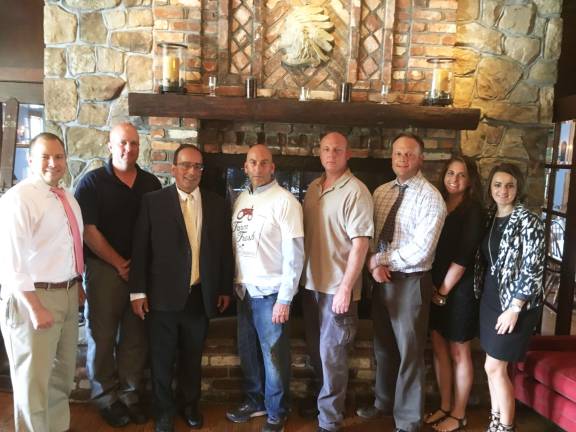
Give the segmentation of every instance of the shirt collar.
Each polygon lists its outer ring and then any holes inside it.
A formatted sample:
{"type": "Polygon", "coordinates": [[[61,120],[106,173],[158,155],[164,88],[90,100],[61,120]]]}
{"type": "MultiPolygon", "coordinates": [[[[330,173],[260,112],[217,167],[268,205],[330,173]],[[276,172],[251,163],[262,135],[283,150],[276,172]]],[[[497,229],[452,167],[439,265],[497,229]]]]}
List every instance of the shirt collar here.
{"type": "Polygon", "coordinates": [[[277,182],[274,178],[272,181],[264,185],[260,186],[258,186],[254,191],[251,184],[248,184],[247,189],[250,194],[258,194],[262,193],[266,191],[278,183],[277,182]]]}
{"type": "MultiPolygon", "coordinates": [[[[109,157],[107,162],[105,166],[105,169],[109,175],[120,182],[121,182],[116,175],[114,171],[114,169],[112,161],[112,157],[109,157]]],[[[135,168],[137,173],[135,178],[138,178],[139,174],[140,168],[137,163],[136,165],[135,163],[135,168]]]]}
{"type": "MultiPolygon", "coordinates": [[[[41,191],[49,192],[52,187],[44,181],[40,175],[39,175],[34,174],[29,177],[28,176],[28,181],[38,189],[43,190],[41,191]]],[[[56,186],[61,188],[61,184],[58,184],[60,185],[56,186]]]]}
{"type": "MultiPolygon", "coordinates": [[[[324,190],[324,192],[344,187],[349,180],[353,177],[353,175],[349,168],[336,180],[336,182],[328,189],[324,190]]],[[[320,188],[321,188],[324,183],[326,176],[325,172],[321,177],[320,181],[318,184],[320,188]]]]}
{"type": "Polygon", "coordinates": [[[195,202],[199,202],[200,198],[201,198],[200,191],[199,187],[197,187],[189,194],[183,191],[176,186],[177,191],[180,199],[180,201],[185,202],[188,198],[190,195],[194,200],[195,202]]]}
{"type": "MultiPolygon", "coordinates": [[[[411,187],[414,188],[416,187],[422,182],[423,178],[421,171],[418,171],[417,174],[412,177],[403,183],[401,184],[406,186],[409,188],[411,187]]],[[[397,177],[394,181],[393,186],[399,186],[401,185],[398,181],[397,177]]]]}

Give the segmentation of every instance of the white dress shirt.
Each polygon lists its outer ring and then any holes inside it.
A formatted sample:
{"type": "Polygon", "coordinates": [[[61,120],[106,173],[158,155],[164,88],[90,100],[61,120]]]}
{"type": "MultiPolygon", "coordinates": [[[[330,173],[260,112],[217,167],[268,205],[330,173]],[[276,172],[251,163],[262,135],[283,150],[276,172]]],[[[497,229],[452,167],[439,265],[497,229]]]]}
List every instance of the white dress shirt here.
{"type": "MultiPolygon", "coordinates": [[[[77,276],[75,261],[73,237],[63,205],[47,184],[40,177],[34,176],[20,182],[5,193],[0,199],[0,281],[3,293],[19,291],[35,291],[34,282],[48,282],[55,283],[67,281],[77,276]]],[[[72,194],[66,191],[66,196],[77,220],[80,233],[84,230],[80,207],[72,194]]]]}

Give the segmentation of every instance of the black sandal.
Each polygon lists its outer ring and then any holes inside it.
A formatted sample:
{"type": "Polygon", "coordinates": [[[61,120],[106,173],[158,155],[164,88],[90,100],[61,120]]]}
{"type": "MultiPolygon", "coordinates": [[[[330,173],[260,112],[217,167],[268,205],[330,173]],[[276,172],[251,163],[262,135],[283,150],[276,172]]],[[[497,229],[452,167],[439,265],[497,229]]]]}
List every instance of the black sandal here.
{"type": "Polygon", "coordinates": [[[429,425],[433,425],[445,419],[450,414],[449,411],[446,411],[441,408],[438,408],[437,410],[433,412],[426,415],[423,421],[423,423],[429,425]],[[430,420],[430,418],[434,418],[434,420],[430,420]],[[439,417],[435,418],[437,415],[439,415],[439,417]]]}
{"type": "Polygon", "coordinates": [[[463,430],[467,425],[467,419],[466,417],[458,418],[449,414],[445,416],[445,417],[441,422],[437,422],[437,423],[433,425],[433,429],[438,432],[455,432],[463,430]],[[457,426],[455,428],[449,429],[437,429],[437,425],[439,427],[440,423],[449,419],[453,419],[457,422],[457,426]]]}
{"type": "Polygon", "coordinates": [[[486,428],[486,432],[498,432],[498,428],[500,423],[500,416],[498,412],[491,412],[489,418],[490,422],[487,429],[486,428]]]}

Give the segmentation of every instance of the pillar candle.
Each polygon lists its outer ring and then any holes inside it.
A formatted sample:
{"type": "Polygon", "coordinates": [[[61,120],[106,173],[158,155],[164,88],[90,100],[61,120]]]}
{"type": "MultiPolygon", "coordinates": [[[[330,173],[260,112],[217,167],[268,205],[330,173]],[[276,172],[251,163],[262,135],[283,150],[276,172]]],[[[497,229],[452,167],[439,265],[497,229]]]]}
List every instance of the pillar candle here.
{"type": "Polygon", "coordinates": [[[449,93],[449,71],[445,69],[438,68],[433,70],[432,84],[431,89],[431,93],[434,95],[438,95],[442,92],[449,93]]]}
{"type": "Polygon", "coordinates": [[[163,58],[163,67],[162,74],[165,85],[178,85],[179,81],[179,77],[180,61],[179,57],[172,55],[168,55],[163,58]]]}

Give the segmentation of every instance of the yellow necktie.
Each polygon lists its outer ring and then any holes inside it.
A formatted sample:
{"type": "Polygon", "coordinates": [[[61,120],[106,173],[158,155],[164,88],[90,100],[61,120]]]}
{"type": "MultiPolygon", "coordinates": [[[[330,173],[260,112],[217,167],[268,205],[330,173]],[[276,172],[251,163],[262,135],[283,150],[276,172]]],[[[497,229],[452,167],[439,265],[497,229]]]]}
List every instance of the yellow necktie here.
{"type": "Polygon", "coordinates": [[[192,254],[191,269],[191,285],[195,283],[199,280],[199,251],[197,227],[197,213],[195,210],[194,199],[192,195],[189,195],[186,200],[185,207],[186,211],[185,218],[185,223],[192,254]]]}

